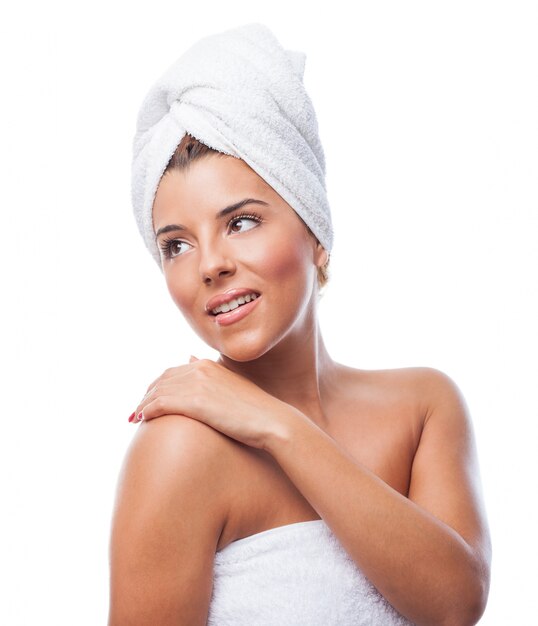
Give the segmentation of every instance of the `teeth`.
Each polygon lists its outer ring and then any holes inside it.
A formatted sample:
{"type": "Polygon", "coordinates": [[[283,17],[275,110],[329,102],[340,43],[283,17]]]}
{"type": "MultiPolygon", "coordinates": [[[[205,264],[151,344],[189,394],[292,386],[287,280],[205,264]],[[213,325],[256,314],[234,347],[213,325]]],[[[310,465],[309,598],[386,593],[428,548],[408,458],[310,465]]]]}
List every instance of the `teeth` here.
{"type": "Polygon", "coordinates": [[[228,302],[223,304],[216,308],[212,309],[212,313],[215,315],[221,312],[227,312],[236,308],[241,305],[249,302],[257,298],[257,294],[253,293],[243,296],[241,296],[228,302]]]}

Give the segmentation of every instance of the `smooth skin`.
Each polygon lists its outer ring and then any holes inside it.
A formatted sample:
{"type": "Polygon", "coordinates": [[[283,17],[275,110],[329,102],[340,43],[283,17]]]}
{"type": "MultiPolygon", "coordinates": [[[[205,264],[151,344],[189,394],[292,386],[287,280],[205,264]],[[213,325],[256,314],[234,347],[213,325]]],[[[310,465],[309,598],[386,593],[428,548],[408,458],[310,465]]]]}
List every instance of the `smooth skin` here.
{"type": "Polygon", "coordinates": [[[361,569],[395,608],[417,625],[474,625],[483,613],[489,589],[491,549],[471,420],[462,395],[451,378],[432,368],[369,371],[350,368],[333,361],[326,350],[317,321],[317,268],[327,261],[327,251],[308,233],[292,208],[244,162],[233,157],[213,155],[192,163],[187,171],[166,173],[159,186],[153,211],[155,232],[170,224],[185,226],[158,237],[161,247],[166,238],[175,240],[162,260],[166,284],[175,303],[198,335],[221,354],[217,362],[201,359],[168,369],[150,384],[135,412],[145,414],[126,456],[118,487],[111,536],[111,594],[109,626],[206,624],[211,597],[214,553],[234,540],[276,526],[322,517],[361,569]],[[240,322],[221,328],[205,310],[207,299],[232,287],[249,287],[263,295],[254,310],[240,322]],[[265,203],[248,205],[217,220],[218,210],[249,197],[265,203]],[[235,217],[254,210],[262,221],[235,217]]]}

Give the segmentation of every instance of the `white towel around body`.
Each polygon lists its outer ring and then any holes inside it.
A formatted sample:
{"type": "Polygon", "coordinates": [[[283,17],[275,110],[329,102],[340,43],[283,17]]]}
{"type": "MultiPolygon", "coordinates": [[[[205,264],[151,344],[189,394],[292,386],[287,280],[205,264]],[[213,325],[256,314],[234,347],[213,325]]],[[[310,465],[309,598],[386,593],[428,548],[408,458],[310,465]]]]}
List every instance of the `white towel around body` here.
{"type": "Polygon", "coordinates": [[[277,527],[233,542],[215,554],[213,589],[207,626],[414,626],[411,622],[396,611],[365,576],[344,549],[324,520],[314,520],[277,527]]]}

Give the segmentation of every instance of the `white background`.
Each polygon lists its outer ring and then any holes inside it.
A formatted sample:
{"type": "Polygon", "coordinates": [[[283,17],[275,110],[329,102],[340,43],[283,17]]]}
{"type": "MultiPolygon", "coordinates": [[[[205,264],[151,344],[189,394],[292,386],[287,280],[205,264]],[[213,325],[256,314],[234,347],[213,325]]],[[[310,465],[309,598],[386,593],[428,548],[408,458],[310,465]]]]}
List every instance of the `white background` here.
{"type": "Polygon", "coordinates": [[[321,302],[321,326],[330,354],[349,366],[376,369],[419,365],[439,368],[454,379],[465,395],[473,418],[494,552],[489,604],[480,625],[536,624],[537,494],[538,208],[538,7],[533,1],[372,2],[344,3],[271,2],[256,10],[254,2],[157,2],[25,3],[12,8],[0,19],[2,77],[1,154],[2,204],[0,237],[2,310],[1,337],[1,464],[0,623],[8,625],[93,626],[106,623],[108,604],[108,535],[116,482],[123,456],[136,428],[126,421],[151,381],[169,367],[186,363],[191,353],[201,358],[216,358],[183,321],[169,297],[161,274],[139,236],[130,207],[131,143],[139,106],[151,83],[198,38],[256,20],[267,24],[285,47],[306,52],[305,84],[315,106],[327,162],[327,183],[335,230],[331,282],[321,302]]]}

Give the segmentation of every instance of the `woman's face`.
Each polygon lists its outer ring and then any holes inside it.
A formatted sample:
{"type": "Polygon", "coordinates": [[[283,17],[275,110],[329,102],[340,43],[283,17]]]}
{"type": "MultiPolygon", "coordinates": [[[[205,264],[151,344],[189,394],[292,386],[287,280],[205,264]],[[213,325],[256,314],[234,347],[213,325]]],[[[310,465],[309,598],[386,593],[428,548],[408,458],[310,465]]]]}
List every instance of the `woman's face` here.
{"type": "Polygon", "coordinates": [[[210,346],[234,360],[247,361],[260,357],[284,339],[305,340],[304,333],[313,314],[313,303],[317,297],[317,266],[324,265],[328,254],[307,230],[295,211],[255,172],[242,160],[226,155],[209,155],[192,162],[186,170],[173,170],[164,175],[157,190],[153,210],[153,223],[167,287],[174,301],[194,331],[210,346]],[[256,299],[224,314],[215,315],[205,309],[210,300],[233,289],[260,294],[256,299]],[[236,209],[222,210],[247,199],[257,201],[246,203],[236,209]]]}

